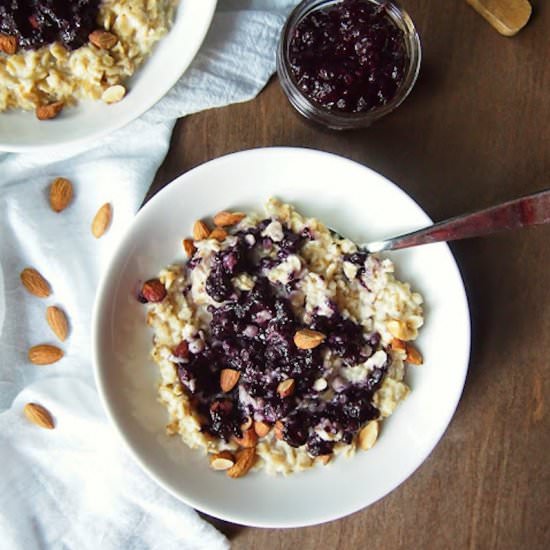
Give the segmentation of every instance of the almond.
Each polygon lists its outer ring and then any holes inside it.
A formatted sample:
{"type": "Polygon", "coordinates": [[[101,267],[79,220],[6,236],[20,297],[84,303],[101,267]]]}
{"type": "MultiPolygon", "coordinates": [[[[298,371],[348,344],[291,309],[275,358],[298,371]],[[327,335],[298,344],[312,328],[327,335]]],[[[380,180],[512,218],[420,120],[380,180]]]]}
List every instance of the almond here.
{"type": "Polygon", "coordinates": [[[33,268],[26,268],[20,273],[21,282],[30,293],[38,297],[43,298],[48,297],[51,293],[51,289],[49,284],[37,270],[33,268]]]}
{"type": "Polygon", "coordinates": [[[208,238],[216,239],[220,242],[224,241],[228,235],[228,233],[223,229],[219,227],[215,227],[217,228],[213,229],[208,238]]]}
{"type": "Polygon", "coordinates": [[[40,120],[48,120],[57,117],[62,110],[64,106],[64,101],[58,101],[49,104],[38,106],[35,111],[36,117],[40,120]]]}
{"type": "Polygon", "coordinates": [[[207,224],[201,220],[197,220],[193,226],[193,236],[194,240],[198,241],[202,240],[207,239],[210,234],[210,230],[207,224]]]}
{"type": "Polygon", "coordinates": [[[378,435],[378,421],[371,421],[365,426],[361,430],[358,435],[358,443],[360,448],[364,450],[369,450],[375,443],[377,439],[378,435]]]}
{"type": "Polygon", "coordinates": [[[173,353],[176,357],[185,359],[188,358],[189,354],[189,347],[187,341],[183,340],[176,346],[176,347],[173,352],[173,353]]]}
{"type": "Polygon", "coordinates": [[[323,333],[309,329],[301,329],[296,332],[294,336],[294,342],[297,348],[307,350],[315,348],[321,344],[326,338],[326,337],[323,333]]]}
{"type": "Polygon", "coordinates": [[[111,104],[116,103],[122,100],[126,94],[126,89],[121,85],[113,85],[104,90],[102,94],[101,98],[104,103],[111,104]]]}
{"type": "Polygon", "coordinates": [[[38,404],[34,403],[29,403],[25,405],[23,410],[24,414],[29,421],[43,428],[48,429],[54,429],[54,422],[51,413],[44,407],[38,404]]]}
{"type": "Polygon", "coordinates": [[[288,378],[278,384],[277,388],[277,392],[281,398],[289,397],[294,392],[295,386],[295,380],[292,378],[288,378]]]}
{"type": "Polygon", "coordinates": [[[414,337],[414,332],[409,326],[406,322],[400,320],[394,319],[390,319],[386,324],[387,329],[393,337],[399,339],[403,341],[407,341],[414,337]]]}
{"type": "Polygon", "coordinates": [[[423,358],[421,353],[416,347],[411,344],[407,343],[406,346],[406,352],[407,354],[406,361],[411,364],[415,365],[419,365],[423,364],[423,358]]]}
{"type": "Polygon", "coordinates": [[[234,437],[235,442],[242,447],[246,448],[255,447],[257,440],[257,435],[253,427],[248,429],[242,432],[242,437],[238,438],[234,437]]]}
{"type": "Polygon", "coordinates": [[[327,465],[330,461],[332,457],[331,453],[326,455],[320,455],[316,457],[316,460],[322,464],[325,465],[327,465]]]}
{"type": "Polygon", "coordinates": [[[271,429],[270,425],[264,422],[260,421],[256,421],[255,423],[254,421],[254,429],[258,437],[265,437],[269,433],[271,429]]]}
{"type": "Polygon", "coordinates": [[[18,44],[17,37],[1,33],[0,34],[0,51],[1,51],[8,55],[12,55],[17,52],[18,44]]]}
{"type": "Polygon", "coordinates": [[[184,239],[182,242],[186,255],[190,258],[193,256],[196,250],[194,243],[192,239],[184,239]]]}
{"type": "Polygon", "coordinates": [[[65,209],[71,201],[73,194],[73,188],[71,182],[65,178],[59,177],[54,180],[50,188],[50,205],[53,210],[58,213],[65,209]]]}
{"type": "Polygon", "coordinates": [[[393,338],[391,342],[391,348],[394,350],[406,350],[406,343],[398,338],[393,338]]]}
{"type": "Polygon", "coordinates": [[[274,432],[276,439],[281,440],[283,440],[284,432],[284,424],[279,420],[278,419],[275,423],[274,428],[274,432]]]}
{"type": "Polygon", "coordinates": [[[34,346],[29,349],[28,356],[29,360],[34,364],[39,365],[48,365],[54,363],[58,361],[62,358],[64,354],[62,350],[56,346],[44,344],[34,346]]]}
{"type": "Polygon", "coordinates": [[[89,41],[95,46],[99,48],[108,50],[115,46],[118,41],[117,36],[107,31],[99,29],[90,33],[88,37],[89,41]]]}
{"type": "Polygon", "coordinates": [[[253,467],[256,459],[256,448],[246,448],[237,453],[236,461],[234,465],[227,471],[227,475],[232,478],[238,478],[243,476],[247,474],[249,470],[253,467]]]}
{"type": "Polygon", "coordinates": [[[148,280],[144,283],[141,290],[141,294],[146,301],[152,303],[157,303],[163,301],[167,294],[166,288],[158,278],[148,280]]]}
{"type": "Polygon", "coordinates": [[[229,392],[235,387],[239,380],[240,376],[240,372],[233,369],[226,368],[221,370],[220,377],[220,386],[223,392],[229,392]]]}
{"type": "Polygon", "coordinates": [[[243,432],[251,428],[253,423],[253,421],[251,417],[247,417],[245,421],[240,427],[243,432]]]}
{"type": "Polygon", "coordinates": [[[91,230],[95,238],[101,238],[107,230],[111,222],[112,216],[112,209],[110,203],[105,203],[97,212],[92,222],[91,230]]]}
{"type": "Polygon", "coordinates": [[[230,469],[235,463],[235,459],[232,454],[228,451],[222,451],[222,452],[215,454],[210,457],[210,463],[211,467],[215,470],[222,471],[230,469]]]}
{"type": "Polygon", "coordinates": [[[235,212],[222,211],[214,216],[213,220],[215,225],[219,227],[223,227],[235,225],[237,224],[245,218],[245,213],[235,212]]]}
{"type": "Polygon", "coordinates": [[[49,306],[46,311],[46,316],[47,322],[50,327],[54,333],[61,341],[65,341],[68,335],[68,322],[65,314],[60,308],[53,306],[49,306]]]}

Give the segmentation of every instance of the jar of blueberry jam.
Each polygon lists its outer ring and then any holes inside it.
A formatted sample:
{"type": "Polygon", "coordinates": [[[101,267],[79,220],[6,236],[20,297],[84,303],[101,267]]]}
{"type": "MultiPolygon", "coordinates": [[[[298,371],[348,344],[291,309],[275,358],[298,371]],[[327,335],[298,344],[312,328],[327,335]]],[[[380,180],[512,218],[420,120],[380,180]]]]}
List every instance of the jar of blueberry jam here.
{"type": "Polygon", "coordinates": [[[395,109],[408,96],[418,76],[421,58],[420,41],[412,20],[407,13],[393,2],[382,0],[305,0],[299,4],[291,14],[282,32],[277,55],[277,70],[282,87],[294,108],[305,117],[333,129],[349,129],[369,126],[374,121],[395,109]]]}

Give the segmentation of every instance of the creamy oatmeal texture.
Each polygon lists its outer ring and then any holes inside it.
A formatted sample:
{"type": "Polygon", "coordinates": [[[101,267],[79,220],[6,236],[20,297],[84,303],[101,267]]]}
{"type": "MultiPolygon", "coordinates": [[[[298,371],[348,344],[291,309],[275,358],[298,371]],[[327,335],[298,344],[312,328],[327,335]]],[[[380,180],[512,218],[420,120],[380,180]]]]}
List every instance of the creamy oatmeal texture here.
{"type": "Polygon", "coordinates": [[[357,448],[368,449],[376,442],[379,422],[391,414],[410,391],[404,381],[406,362],[421,363],[419,352],[411,344],[423,322],[421,296],[395,278],[393,262],[358,250],[355,244],[330,232],[319,220],[304,218],[291,206],[270,198],[264,216],[249,214],[224,235],[193,242],[195,249],[189,262],[164,268],[157,279],[145,283],[140,298],[149,302],[147,321],[154,331],[153,359],[160,368],[159,398],[169,414],[168,434],[179,435],[189,447],[208,453],[214,469],[228,469],[230,477],[239,477],[251,467],[264,469],[269,473],[293,473],[330,460],[334,454],[352,455],[357,448]],[[248,460],[243,472],[237,467],[248,460]]]}
{"type": "MultiPolygon", "coordinates": [[[[16,108],[31,110],[41,105],[58,101],[72,104],[81,99],[102,99],[104,93],[110,88],[124,83],[135,71],[152,50],[154,45],[168,32],[179,0],[104,0],[101,4],[98,17],[98,29],[103,29],[115,35],[119,40],[111,49],[102,49],[90,43],[71,51],[58,42],[33,50],[20,50],[11,56],[0,53],[0,111],[16,108]]],[[[109,92],[104,99],[109,100],[109,92]]]]}

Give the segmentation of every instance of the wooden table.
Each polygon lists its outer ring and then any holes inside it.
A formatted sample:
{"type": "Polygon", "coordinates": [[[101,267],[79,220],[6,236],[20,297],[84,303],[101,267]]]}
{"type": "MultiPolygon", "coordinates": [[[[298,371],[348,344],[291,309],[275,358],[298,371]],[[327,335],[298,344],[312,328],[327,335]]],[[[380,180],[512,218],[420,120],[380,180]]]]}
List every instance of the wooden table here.
{"type": "MultiPolygon", "coordinates": [[[[210,520],[232,539],[234,549],[439,549],[535,549],[550,548],[550,417],[545,400],[550,392],[550,227],[539,227],[482,239],[476,239],[451,245],[465,279],[473,322],[473,352],[464,394],[450,427],[432,454],[413,476],[382,501],[345,519],[313,528],[290,530],[265,530],[246,528],[210,520]]],[[[424,59],[420,78],[410,98],[393,114],[369,129],[347,133],[329,132],[310,125],[294,113],[274,78],[258,98],[250,102],[192,116],[178,122],[168,157],[158,173],[152,192],[192,167],[226,153],[254,147],[281,145],[306,146],[342,154],[381,172],[412,195],[435,221],[550,186],[550,4],[542,1],[534,2],[535,14],[528,26],[515,38],[502,38],[462,1],[402,0],[416,22],[423,43],[424,59]]]]}

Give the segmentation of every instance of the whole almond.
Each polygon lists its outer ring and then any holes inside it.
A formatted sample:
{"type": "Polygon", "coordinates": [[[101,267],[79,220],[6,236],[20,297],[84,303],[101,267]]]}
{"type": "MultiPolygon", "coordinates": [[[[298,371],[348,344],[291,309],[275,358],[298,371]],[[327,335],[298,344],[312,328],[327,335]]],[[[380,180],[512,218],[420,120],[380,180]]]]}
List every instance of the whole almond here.
{"type": "Polygon", "coordinates": [[[117,36],[110,32],[101,29],[97,29],[90,33],[88,37],[89,41],[95,46],[99,48],[108,50],[115,46],[118,41],[117,36]]]}
{"type": "Polygon", "coordinates": [[[122,100],[126,94],[126,90],[124,86],[120,85],[113,85],[104,90],[101,97],[102,101],[108,104],[116,103],[122,100]]]}
{"type": "Polygon", "coordinates": [[[255,422],[254,423],[254,429],[258,437],[265,437],[271,430],[271,426],[265,422],[257,421],[255,422]]]}
{"type": "Polygon", "coordinates": [[[406,352],[407,354],[406,361],[411,364],[415,365],[419,365],[423,364],[423,358],[421,353],[416,347],[411,344],[407,343],[406,346],[406,352]]]}
{"type": "Polygon", "coordinates": [[[141,291],[141,296],[148,302],[153,303],[157,303],[163,301],[167,294],[167,291],[163,283],[157,278],[146,281],[143,285],[141,291]]]}
{"type": "Polygon", "coordinates": [[[17,52],[18,44],[17,37],[1,33],[0,34],[0,51],[1,51],[8,55],[12,55],[17,52]]]}
{"type": "Polygon", "coordinates": [[[51,329],[54,333],[61,341],[65,341],[68,335],[68,322],[65,313],[59,308],[55,306],[49,306],[46,311],[46,316],[47,322],[51,329]]]}
{"type": "Polygon", "coordinates": [[[370,421],[366,426],[362,428],[358,435],[358,443],[360,448],[364,450],[369,450],[375,443],[377,439],[378,435],[378,421],[370,421]]]}
{"type": "Polygon", "coordinates": [[[97,212],[92,222],[91,229],[93,234],[95,238],[100,238],[107,230],[111,222],[112,216],[112,208],[109,203],[105,203],[97,212]]]}
{"type": "Polygon", "coordinates": [[[283,440],[284,434],[284,424],[279,420],[278,419],[275,423],[274,428],[274,432],[276,439],[281,440],[283,440]]]}
{"type": "Polygon", "coordinates": [[[210,234],[210,230],[207,224],[201,220],[197,220],[193,226],[193,236],[194,240],[198,241],[203,240],[208,238],[210,234]]]}
{"type": "Polygon", "coordinates": [[[297,331],[294,336],[294,342],[297,348],[307,350],[315,348],[321,344],[326,338],[326,337],[323,333],[306,328],[297,331]]]}
{"type": "Polygon", "coordinates": [[[250,429],[242,431],[242,437],[239,438],[235,436],[234,439],[236,443],[242,447],[247,448],[253,447],[256,445],[258,437],[253,427],[249,428],[250,429]]]}
{"type": "Polygon", "coordinates": [[[33,268],[26,268],[21,272],[20,277],[21,281],[25,288],[32,294],[38,297],[43,298],[48,297],[51,293],[51,288],[49,284],[37,270],[33,268]]]}
{"type": "Polygon", "coordinates": [[[211,467],[215,470],[222,471],[230,469],[235,463],[235,459],[232,454],[228,451],[222,451],[222,452],[215,454],[210,457],[210,463],[211,467]]]}
{"type": "Polygon", "coordinates": [[[228,233],[223,229],[219,227],[215,227],[217,228],[213,229],[209,236],[209,238],[215,239],[219,241],[220,242],[224,241],[228,235],[228,233]]]}
{"type": "Polygon", "coordinates": [[[219,227],[223,227],[235,225],[237,224],[245,218],[245,213],[235,212],[222,211],[214,216],[213,220],[215,225],[219,227]]]}
{"type": "Polygon", "coordinates": [[[48,365],[57,362],[62,358],[64,354],[62,350],[55,346],[47,344],[35,345],[29,349],[28,356],[29,360],[34,364],[39,365],[48,365]]]}
{"type": "Polygon", "coordinates": [[[398,338],[393,338],[391,342],[391,348],[394,350],[406,350],[406,343],[398,338]]]}
{"type": "Polygon", "coordinates": [[[48,120],[57,117],[62,110],[64,106],[64,101],[58,101],[46,105],[42,105],[37,107],[35,111],[36,117],[40,120],[48,120]]]}
{"type": "Polygon", "coordinates": [[[227,475],[232,478],[238,478],[243,476],[247,474],[249,470],[253,467],[256,459],[256,448],[246,448],[238,452],[237,455],[235,464],[227,471],[227,475]]]}
{"type": "Polygon", "coordinates": [[[184,239],[182,242],[186,255],[190,258],[193,256],[196,250],[194,243],[192,239],[184,239]]]}
{"type": "Polygon", "coordinates": [[[59,177],[54,180],[50,188],[50,205],[53,210],[58,213],[65,209],[71,201],[73,194],[73,188],[71,182],[65,178],[59,177]]]}
{"type": "Polygon", "coordinates": [[[240,372],[236,370],[227,368],[221,370],[220,377],[220,386],[223,392],[229,392],[235,387],[239,380],[240,376],[240,372]]]}
{"type": "Polygon", "coordinates": [[[289,378],[278,384],[277,388],[277,392],[281,398],[289,397],[294,392],[295,386],[295,379],[289,378]]]}
{"type": "Polygon", "coordinates": [[[25,405],[23,410],[24,414],[29,421],[43,428],[48,429],[54,429],[54,422],[51,413],[44,407],[38,404],[34,403],[29,403],[25,405]]]}

